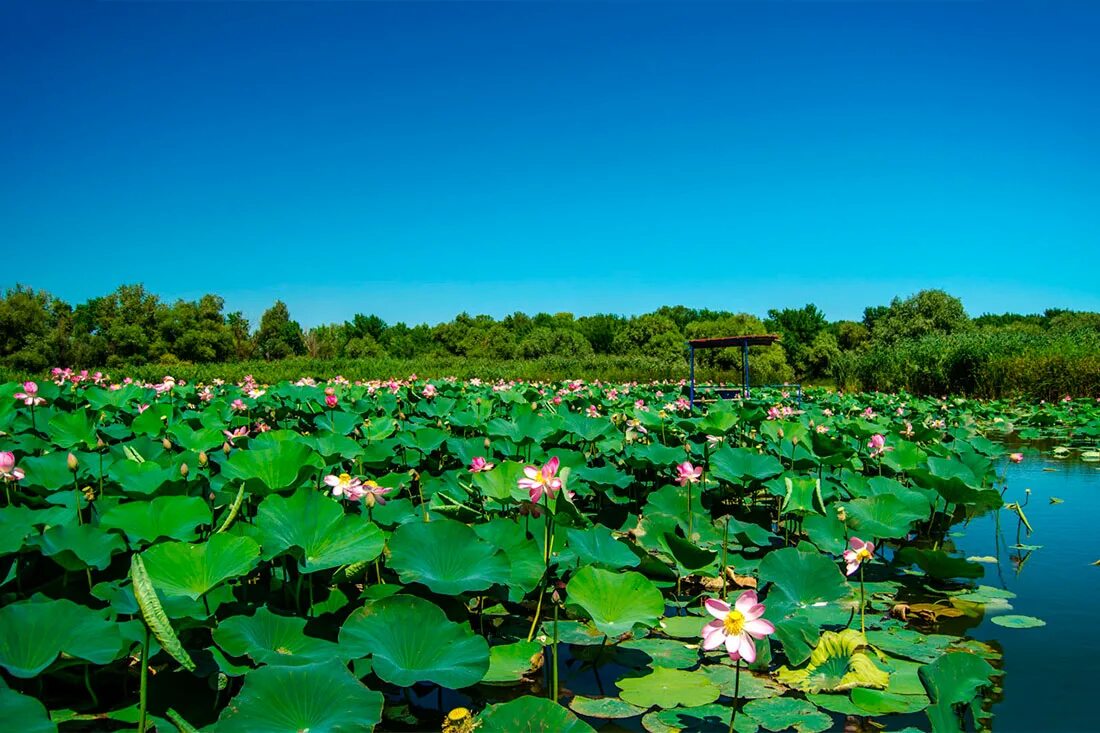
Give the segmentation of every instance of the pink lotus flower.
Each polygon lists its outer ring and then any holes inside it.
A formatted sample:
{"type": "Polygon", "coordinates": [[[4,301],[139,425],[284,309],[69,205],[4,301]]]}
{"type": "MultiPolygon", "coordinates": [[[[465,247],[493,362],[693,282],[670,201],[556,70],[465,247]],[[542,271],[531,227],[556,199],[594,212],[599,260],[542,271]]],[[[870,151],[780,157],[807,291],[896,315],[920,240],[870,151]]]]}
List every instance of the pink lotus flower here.
{"type": "Polygon", "coordinates": [[[873,542],[865,542],[856,537],[852,537],[849,542],[850,549],[844,551],[843,557],[847,564],[846,569],[846,575],[850,576],[855,573],[862,563],[866,561],[870,561],[873,557],[875,546],[873,542]]]}
{"type": "Polygon", "coordinates": [[[1021,463],[1024,457],[1023,453],[1017,452],[1009,454],[1009,459],[1014,463],[1021,463]]]}
{"type": "Polygon", "coordinates": [[[338,398],[333,394],[326,394],[325,397],[325,404],[328,409],[333,409],[337,407],[338,403],[338,398]]]}
{"type": "Polygon", "coordinates": [[[428,399],[432,399],[437,394],[437,390],[434,384],[428,383],[421,392],[423,396],[428,399]]]}
{"type": "Polygon", "coordinates": [[[353,501],[361,499],[364,493],[361,479],[353,477],[346,473],[342,473],[338,475],[329,475],[324,478],[324,483],[331,488],[332,496],[345,497],[353,501]]]}
{"type": "Polygon", "coordinates": [[[562,480],[556,476],[560,463],[558,457],[552,457],[541,469],[535,466],[526,466],[524,470],[525,478],[519,479],[517,483],[520,488],[528,489],[531,503],[537,504],[545,493],[549,499],[554,499],[556,494],[563,486],[562,480]]]}
{"type": "Polygon", "coordinates": [[[589,418],[595,418],[599,417],[599,412],[598,408],[594,405],[589,405],[586,409],[586,413],[589,418]]]}
{"type": "Polygon", "coordinates": [[[876,415],[871,407],[864,408],[862,415],[867,419],[873,419],[876,415]]]}
{"type": "Polygon", "coordinates": [[[697,483],[700,479],[703,470],[702,467],[695,467],[689,462],[685,462],[676,466],[677,474],[676,483],[682,487],[690,483],[697,483]]]}
{"type": "Polygon", "coordinates": [[[0,452],[0,479],[8,481],[18,481],[23,479],[25,474],[22,469],[16,467],[15,462],[15,455],[11,452],[0,452]]]}
{"type": "Polygon", "coordinates": [[[34,381],[28,381],[23,384],[23,391],[15,393],[13,397],[18,400],[22,400],[26,406],[35,406],[45,404],[45,399],[37,396],[38,386],[34,381]]]}
{"type": "Polygon", "coordinates": [[[756,659],[755,640],[761,640],[775,632],[774,624],[762,618],[766,609],[764,604],[759,603],[755,591],[747,590],[740,594],[733,607],[724,601],[712,598],[705,601],[706,610],[717,619],[706,624],[701,631],[703,639],[702,646],[704,650],[711,651],[724,645],[732,661],[743,659],[751,665],[756,659]]]}
{"type": "Polygon", "coordinates": [[[878,456],[888,450],[884,436],[880,434],[874,434],[871,437],[867,445],[871,449],[870,454],[873,457],[878,456]]]}
{"type": "Polygon", "coordinates": [[[474,457],[471,461],[469,470],[471,473],[475,473],[489,471],[494,468],[495,464],[489,462],[483,457],[474,457]]]}
{"type": "Polygon", "coordinates": [[[382,487],[372,480],[367,480],[361,487],[362,491],[361,495],[368,507],[373,507],[376,502],[380,505],[385,505],[386,502],[384,496],[392,490],[392,487],[382,487]]]}
{"type": "Polygon", "coordinates": [[[244,411],[248,409],[246,404],[239,398],[233,401],[230,405],[231,409],[239,411],[244,411]]]}
{"type": "Polygon", "coordinates": [[[246,426],[241,426],[231,431],[229,430],[224,430],[223,433],[226,437],[229,445],[233,446],[236,438],[247,437],[249,431],[246,426]]]}
{"type": "Polygon", "coordinates": [[[780,410],[778,406],[772,406],[767,412],[767,420],[777,420],[780,418],[781,414],[780,410]]]}
{"type": "Polygon", "coordinates": [[[818,434],[824,434],[828,432],[829,428],[826,424],[821,424],[817,425],[815,429],[818,434]]]}

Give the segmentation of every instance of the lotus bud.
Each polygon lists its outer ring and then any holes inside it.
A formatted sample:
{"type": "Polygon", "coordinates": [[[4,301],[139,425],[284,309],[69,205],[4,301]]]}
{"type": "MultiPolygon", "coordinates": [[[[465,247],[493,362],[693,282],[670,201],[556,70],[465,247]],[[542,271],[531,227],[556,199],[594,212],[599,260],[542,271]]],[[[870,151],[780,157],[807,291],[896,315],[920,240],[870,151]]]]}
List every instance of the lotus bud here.
{"type": "Polygon", "coordinates": [[[491,442],[490,440],[487,436],[484,440],[483,444],[485,449],[487,450],[491,448],[491,442]]]}
{"type": "Polygon", "coordinates": [[[96,447],[99,448],[104,448],[106,445],[102,438],[97,436],[97,443],[96,447]]]}
{"type": "Polygon", "coordinates": [[[223,453],[228,456],[229,455],[231,451],[231,447],[229,443],[225,442],[222,447],[223,453]]]}
{"type": "Polygon", "coordinates": [[[198,457],[199,467],[207,467],[209,459],[205,451],[199,453],[198,457]]]}
{"type": "Polygon", "coordinates": [[[90,503],[94,501],[96,497],[95,492],[93,487],[89,485],[82,488],[82,493],[86,501],[90,503]]]}
{"type": "Polygon", "coordinates": [[[188,476],[189,472],[189,468],[187,463],[182,463],[180,467],[180,473],[185,480],[188,476]]]}
{"type": "Polygon", "coordinates": [[[70,471],[75,473],[78,468],[78,461],[74,454],[70,452],[67,457],[67,466],[70,471]]]}
{"type": "Polygon", "coordinates": [[[166,437],[162,440],[163,449],[164,448],[165,450],[169,450],[172,448],[172,444],[170,440],[166,437]]]}

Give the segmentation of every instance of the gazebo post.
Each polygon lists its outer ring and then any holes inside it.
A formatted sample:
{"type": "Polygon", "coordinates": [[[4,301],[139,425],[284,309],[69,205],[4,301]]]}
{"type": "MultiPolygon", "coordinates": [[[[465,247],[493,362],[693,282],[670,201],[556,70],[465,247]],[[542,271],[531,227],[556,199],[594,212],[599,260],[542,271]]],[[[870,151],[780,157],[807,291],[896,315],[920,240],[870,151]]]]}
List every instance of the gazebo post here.
{"type": "Polygon", "coordinates": [[[746,340],[741,343],[742,347],[743,367],[743,394],[745,398],[749,397],[750,383],[748,353],[748,342],[746,340]]]}
{"type": "Polygon", "coordinates": [[[694,407],[695,387],[694,358],[694,352],[695,350],[694,345],[689,344],[690,381],[690,408],[692,411],[694,407]]]}

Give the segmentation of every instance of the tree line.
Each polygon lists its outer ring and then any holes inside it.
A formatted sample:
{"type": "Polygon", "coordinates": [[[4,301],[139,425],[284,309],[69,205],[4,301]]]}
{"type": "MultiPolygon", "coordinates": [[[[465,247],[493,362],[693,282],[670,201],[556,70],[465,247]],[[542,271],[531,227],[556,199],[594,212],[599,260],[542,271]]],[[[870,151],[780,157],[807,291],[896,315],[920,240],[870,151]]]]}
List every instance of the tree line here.
{"type": "MultiPolygon", "coordinates": [[[[209,293],[196,300],[167,302],[139,285],[124,285],[110,293],[73,306],[47,292],[18,284],[0,297],[0,365],[23,372],[37,372],[58,365],[86,368],[114,368],[152,364],[205,364],[304,357],[328,359],[465,357],[486,360],[527,360],[558,356],[583,357],[595,355],[637,356],[673,362],[686,360],[686,339],[771,332],[782,335],[781,345],[753,348],[752,367],[760,379],[771,382],[830,379],[860,363],[875,363],[867,356],[932,337],[965,334],[1002,338],[1008,332],[1033,339],[1056,338],[1075,333],[1100,334],[1100,313],[1050,309],[1040,314],[987,314],[971,319],[959,299],[941,290],[927,290],[865,309],[862,320],[829,321],[816,305],[769,310],[765,317],[731,311],[665,306],[641,315],[594,314],[577,317],[570,313],[514,313],[503,318],[461,313],[451,321],[434,324],[388,323],[375,314],[355,314],[350,320],[303,329],[280,300],[265,311],[255,329],[240,311],[226,312],[223,298],[209,293]]],[[[699,366],[736,370],[741,356],[733,350],[698,352],[699,366]]]]}

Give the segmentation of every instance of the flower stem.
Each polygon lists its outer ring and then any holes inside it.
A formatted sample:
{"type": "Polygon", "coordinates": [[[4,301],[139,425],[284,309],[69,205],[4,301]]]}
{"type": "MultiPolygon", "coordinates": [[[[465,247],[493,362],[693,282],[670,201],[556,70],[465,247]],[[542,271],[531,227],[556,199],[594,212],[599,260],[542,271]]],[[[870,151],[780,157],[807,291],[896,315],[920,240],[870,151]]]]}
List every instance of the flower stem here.
{"type": "Polygon", "coordinates": [[[722,600],[725,601],[728,595],[728,575],[727,571],[728,565],[728,544],[729,524],[731,517],[727,514],[724,530],[724,539],[722,547],[722,566],[720,570],[722,577],[722,600]]]}
{"type": "Polygon", "coordinates": [[[146,729],[147,711],[148,656],[148,650],[150,642],[150,630],[146,624],[144,643],[142,647],[141,658],[140,682],[139,693],[139,710],[140,708],[138,733],[144,733],[146,729]]]}
{"type": "Polygon", "coordinates": [[[728,729],[729,733],[733,733],[739,702],[739,680],[740,676],[741,660],[738,658],[735,662],[735,690],[733,698],[733,704],[730,721],[728,729]]]}
{"type": "Polygon", "coordinates": [[[862,562],[860,565],[860,603],[861,625],[861,634],[865,634],[864,609],[864,572],[862,562]]]}
{"type": "Polygon", "coordinates": [[[558,656],[559,648],[558,625],[559,611],[558,604],[554,603],[553,637],[552,658],[553,669],[552,672],[552,689],[553,699],[556,703],[559,698],[559,673],[558,656]]]}

